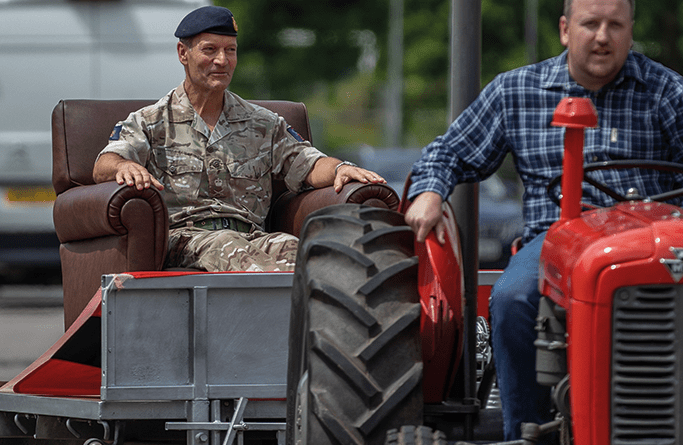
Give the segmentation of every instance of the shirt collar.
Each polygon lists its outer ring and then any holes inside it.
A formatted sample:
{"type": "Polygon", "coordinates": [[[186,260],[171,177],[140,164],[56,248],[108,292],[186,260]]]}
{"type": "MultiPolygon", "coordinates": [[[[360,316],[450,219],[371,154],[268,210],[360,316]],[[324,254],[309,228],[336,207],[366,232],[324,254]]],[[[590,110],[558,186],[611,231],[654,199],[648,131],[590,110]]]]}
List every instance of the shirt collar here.
{"type": "Polygon", "coordinates": [[[568,72],[567,57],[568,52],[566,49],[558,56],[551,59],[547,65],[541,81],[541,88],[546,89],[552,89],[561,88],[572,82],[568,72]]]}
{"type": "MultiPolygon", "coordinates": [[[[227,90],[224,90],[224,97],[223,114],[229,122],[234,121],[239,121],[248,120],[251,116],[254,110],[253,105],[227,90]]],[[[175,90],[172,100],[172,106],[177,104],[176,117],[176,121],[183,120],[193,120],[195,112],[190,102],[187,94],[184,88],[184,81],[175,90]]]]}

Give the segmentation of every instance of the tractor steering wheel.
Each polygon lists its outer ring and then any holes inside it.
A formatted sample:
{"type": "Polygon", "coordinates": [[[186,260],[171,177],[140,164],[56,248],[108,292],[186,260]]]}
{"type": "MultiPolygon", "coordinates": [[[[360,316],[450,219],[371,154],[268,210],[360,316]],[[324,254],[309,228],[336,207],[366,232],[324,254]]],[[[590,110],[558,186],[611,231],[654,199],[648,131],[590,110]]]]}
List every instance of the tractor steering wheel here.
{"type": "MultiPolygon", "coordinates": [[[[587,173],[599,170],[615,170],[622,169],[639,168],[683,174],[683,164],[664,161],[638,160],[615,160],[586,164],[584,167],[584,175],[583,180],[615,200],[619,202],[635,200],[664,201],[678,197],[683,196],[683,188],[676,189],[663,193],[648,197],[638,196],[625,196],[615,191],[605,184],[597,181],[587,176],[587,173]]],[[[551,180],[547,187],[547,191],[550,198],[556,205],[560,206],[560,196],[557,192],[557,186],[561,183],[562,174],[551,180]]],[[[582,203],[583,208],[597,208],[593,204],[582,203]]]]}

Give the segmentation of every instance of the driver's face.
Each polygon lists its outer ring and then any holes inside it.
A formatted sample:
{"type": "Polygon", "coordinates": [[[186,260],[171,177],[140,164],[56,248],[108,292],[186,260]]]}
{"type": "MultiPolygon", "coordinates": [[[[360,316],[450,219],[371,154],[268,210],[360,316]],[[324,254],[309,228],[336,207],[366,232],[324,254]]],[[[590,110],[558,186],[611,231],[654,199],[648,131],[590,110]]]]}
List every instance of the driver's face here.
{"type": "Polygon", "coordinates": [[[631,7],[628,0],[573,0],[570,17],[563,16],[560,20],[560,33],[561,43],[568,48],[568,64],[570,74],[575,81],[589,90],[596,91],[614,79],[623,66],[632,45],[632,37],[633,23],[631,7]]]}

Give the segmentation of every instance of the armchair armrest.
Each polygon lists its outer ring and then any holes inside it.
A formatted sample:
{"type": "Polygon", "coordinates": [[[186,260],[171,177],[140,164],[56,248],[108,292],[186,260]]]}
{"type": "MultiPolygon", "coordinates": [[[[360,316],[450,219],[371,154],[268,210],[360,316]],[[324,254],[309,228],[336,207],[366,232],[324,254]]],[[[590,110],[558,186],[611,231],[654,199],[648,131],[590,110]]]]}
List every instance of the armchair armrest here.
{"type": "Polygon", "coordinates": [[[312,190],[296,194],[288,191],[282,194],[272,205],[270,213],[266,222],[266,230],[270,232],[284,232],[292,234],[298,237],[301,228],[305,219],[311,212],[330,205],[348,203],[362,204],[396,210],[399,204],[399,198],[392,188],[384,184],[365,184],[358,182],[352,182],[345,185],[340,193],[336,193],[332,186],[312,190]]]}
{"type": "Polygon", "coordinates": [[[70,326],[90,300],[100,284],[102,274],[143,270],[162,270],[167,249],[169,224],[167,208],[158,190],[151,188],[140,191],[135,188],[112,182],[84,185],[65,190],[56,197],[53,210],[56,233],[61,243],[60,252],[63,280],[65,327],[70,326]]]}
{"type": "Polygon", "coordinates": [[[124,236],[136,233],[146,238],[150,244],[154,244],[155,263],[162,265],[166,253],[168,233],[168,214],[166,206],[158,190],[151,188],[140,191],[133,187],[118,184],[114,181],[98,184],[86,185],[69,189],[57,196],[54,205],[53,214],[56,232],[61,244],[110,236],[124,236]]]}

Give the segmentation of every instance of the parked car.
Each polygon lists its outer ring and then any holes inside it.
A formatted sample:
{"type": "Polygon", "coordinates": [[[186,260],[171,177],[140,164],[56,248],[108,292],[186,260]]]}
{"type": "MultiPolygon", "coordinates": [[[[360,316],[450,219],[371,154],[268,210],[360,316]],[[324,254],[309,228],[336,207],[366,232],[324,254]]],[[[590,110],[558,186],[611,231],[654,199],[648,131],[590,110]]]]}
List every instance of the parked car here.
{"type": "MultiPolygon", "coordinates": [[[[522,234],[523,223],[522,207],[518,184],[505,181],[496,174],[480,183],[479,224],[479,260],[481,269],[501,269],[506,266],[511,255],[511,246],[514,240],[522,234]]],[[[384,177],[388,183],[400,196],[403,192],[405,181],[413,164],[420,157],[421,149],[413,148],[379,148],[363,146],[358,151],[338,156],[353,161],[366,168],[376,171],[384,177]]]]}

